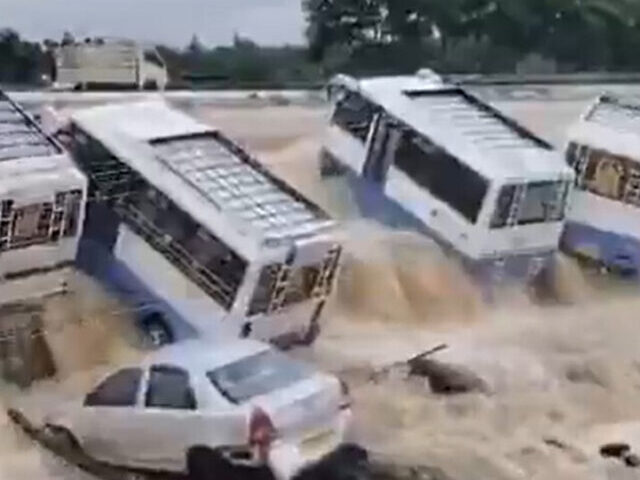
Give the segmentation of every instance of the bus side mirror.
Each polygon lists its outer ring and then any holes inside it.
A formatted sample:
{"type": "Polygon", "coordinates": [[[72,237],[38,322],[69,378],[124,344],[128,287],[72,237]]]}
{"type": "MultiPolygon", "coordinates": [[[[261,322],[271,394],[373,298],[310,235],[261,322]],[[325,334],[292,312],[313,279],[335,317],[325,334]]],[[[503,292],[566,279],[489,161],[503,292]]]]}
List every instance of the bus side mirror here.
{"type": "Polygon", "coordinates": [[[342,87],[334,85],[329,85],[326,90],[327,94],[327,100],[332,103],[336,103],[342,100],[345,95],[345,91],[342,87]]]}

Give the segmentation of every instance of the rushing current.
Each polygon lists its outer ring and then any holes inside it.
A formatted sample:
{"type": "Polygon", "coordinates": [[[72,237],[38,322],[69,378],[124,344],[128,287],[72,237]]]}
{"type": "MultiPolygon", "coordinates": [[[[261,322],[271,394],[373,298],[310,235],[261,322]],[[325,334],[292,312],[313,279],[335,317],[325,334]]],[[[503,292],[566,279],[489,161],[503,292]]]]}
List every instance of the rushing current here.
{"type": "MultiPolygon", "coordinates": [[[[347,190],[339,179],[321,183],[316,166],[317,153],[327,112],[324,107],[284,106],[197,107],[190,109],[196,115],[238,139],[284,177],[344,222],[347,253],[332,306],[325,319],[323,334],[313,349],[295,354],[345,376],[351,383],[356,418],[351,436],[375,452],[389,455],[407,462],[440,466],[453,480],[490,479],[628,479],[640,475],[616,462],[599,458],[598,447],[605,442],[623,441],[640,450],[640,354],[637,343],[639,301],[637,288],[580,270],[570,259],[562,259],[564,267],[556,289],[566,301],[562,306],[542,306],[531,300],[527,292],[516,290],[505,292],[495,306],[488,307],[461,270],[426,239],[407,232],[391,232],[360,218],[347,190]],[[422,381],[409,380],[399,371],[371,384],[368,373],[444,342],[449,347],[435,358],[469,367],[487,383],[490,392],[446,398],[434,396],[422,381]]],[[[86,279],[76,280],[77,293],[48,303],[45,324],[59,371],[58,380],[43,382],[25,393],[6,385],[2,390],[3,403],[17,405],[37,414],[41,407],[86,390],[92,379],[110,365],[137,358],[128,312],[86,279]]],[[[0,479],[87,478],[31,444],[5,420],[0,420],[0,479]]],[[[557,102],[513,100],[498,105],[552,141],[560,144],[564,127],[580,113],[588,99],[557,102]]]]}

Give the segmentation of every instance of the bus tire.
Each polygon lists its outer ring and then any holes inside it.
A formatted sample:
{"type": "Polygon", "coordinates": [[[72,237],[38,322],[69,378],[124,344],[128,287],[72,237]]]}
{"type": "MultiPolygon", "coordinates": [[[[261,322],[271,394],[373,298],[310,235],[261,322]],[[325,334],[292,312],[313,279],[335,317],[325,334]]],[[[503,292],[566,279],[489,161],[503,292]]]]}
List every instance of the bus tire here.
{"type": "Polygon", "coordinates": [[[158,91],[160,90],[158,84],[156,80],[145,80],[143,84],[141,89],[145,91],[158,91]]]}
{"type": "Polygon", "coordinates": [[[141,320],[141,328],[144,335],[144,342],[153,348],[159,348],[174,342],[174,335],[166,320],[162,314],[158,312],[152,312],[141,320]]]}
{"type": "Polygon", "coordinates": [[[300,340],[299,344],[303,346],[309,346],[313,345],[319,336],[321,331],[321,328],[318,322],[313,322],[309,327],[307,331],[300,340]]]}
{"type": "Polygon", "coordinates": [[[320,153],[320,174],[322,178],[327,178],[344,175],[345,169],[339,163],[327,150],[323,149],[320,153]]]}

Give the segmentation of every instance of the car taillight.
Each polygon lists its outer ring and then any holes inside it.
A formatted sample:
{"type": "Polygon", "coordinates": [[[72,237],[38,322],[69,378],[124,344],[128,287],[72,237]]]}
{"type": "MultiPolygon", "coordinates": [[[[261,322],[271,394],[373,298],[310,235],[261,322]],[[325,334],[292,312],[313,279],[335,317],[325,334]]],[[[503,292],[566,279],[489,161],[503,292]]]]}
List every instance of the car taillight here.
{"type": "Polygon", "coordinates": [[[352,402],[348,385],[344,380],[340,380],[341,394],[342,396],[340,404],[340,409],[345,410],[350,408],[352,402]]]}
{"type": "Polygon", "coordinates": [[[269,450],[272,443],[276,436],[276,430],[268,414],[258,407],[253,412],[251,416],[249,428],[249,442],[252,448],[256,448],[258,456],[262,461],[267,461],[269,450]]]}

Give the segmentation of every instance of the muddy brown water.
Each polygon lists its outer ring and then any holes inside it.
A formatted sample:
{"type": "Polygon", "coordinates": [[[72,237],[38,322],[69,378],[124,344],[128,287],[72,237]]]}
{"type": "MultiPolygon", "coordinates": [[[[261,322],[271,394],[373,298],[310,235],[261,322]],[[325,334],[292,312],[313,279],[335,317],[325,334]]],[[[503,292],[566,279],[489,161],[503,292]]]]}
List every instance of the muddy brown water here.
{"type": "MultiPolygon", "coordinates": [[[[194,113],[241,141],[280,174],[344,221],[348,259],[341,276],[339,291],[327,316],[323,334],[314,348],[295,354],[330,370],[352,374],[355,421],[351,437],[374,449],[409,461],[436,464],[457,480],[484,478],[499,479],[558,478],[575,479],[632,479],[636,473],[597,456],[599,443],[624,440],[640,451],[640,355],[637,348],[637,316],[640,306],[635,287],[597,277],[584,279],[581,271],[570,267],[562,280],[575,304],[559,307],[535,306],[523,291],[509,291],[497,306],[487,307],[457,267],[442,256],[429,241],[406,233],[390,232],[360,218],[347,190],[337,181],[322,183],[314,167],[327,109],[303,106],[246,108],[194,109],[194,113]],[[436,358],[470,367],[490,385],[491,395],[466,395],[453,399],[432,396],[421,381],[408,381],[399,374],[372,385],[353,372],[366,372],[442,343],[450,346],[436,358]]],[[[49,325],[56,328],[51,340],[53,352],[61,369],[58,381],[44,382],[27,393],[3,387],[5,402],[22,405],[36,413],[52,403],[85,390],[97,374],[110,365],[138,357],[127,338],[132,336],[125,312],[96,286],[83,282],[84,294],[50,306],[49,325]]],[[[0,479],[87,478],[29,443],[4,420],[0,421],[0,479]]],[[[561,146],[564,128],[584,109],[585,100],[549,103],[514,101],[498,105],[561,146]]]]}

